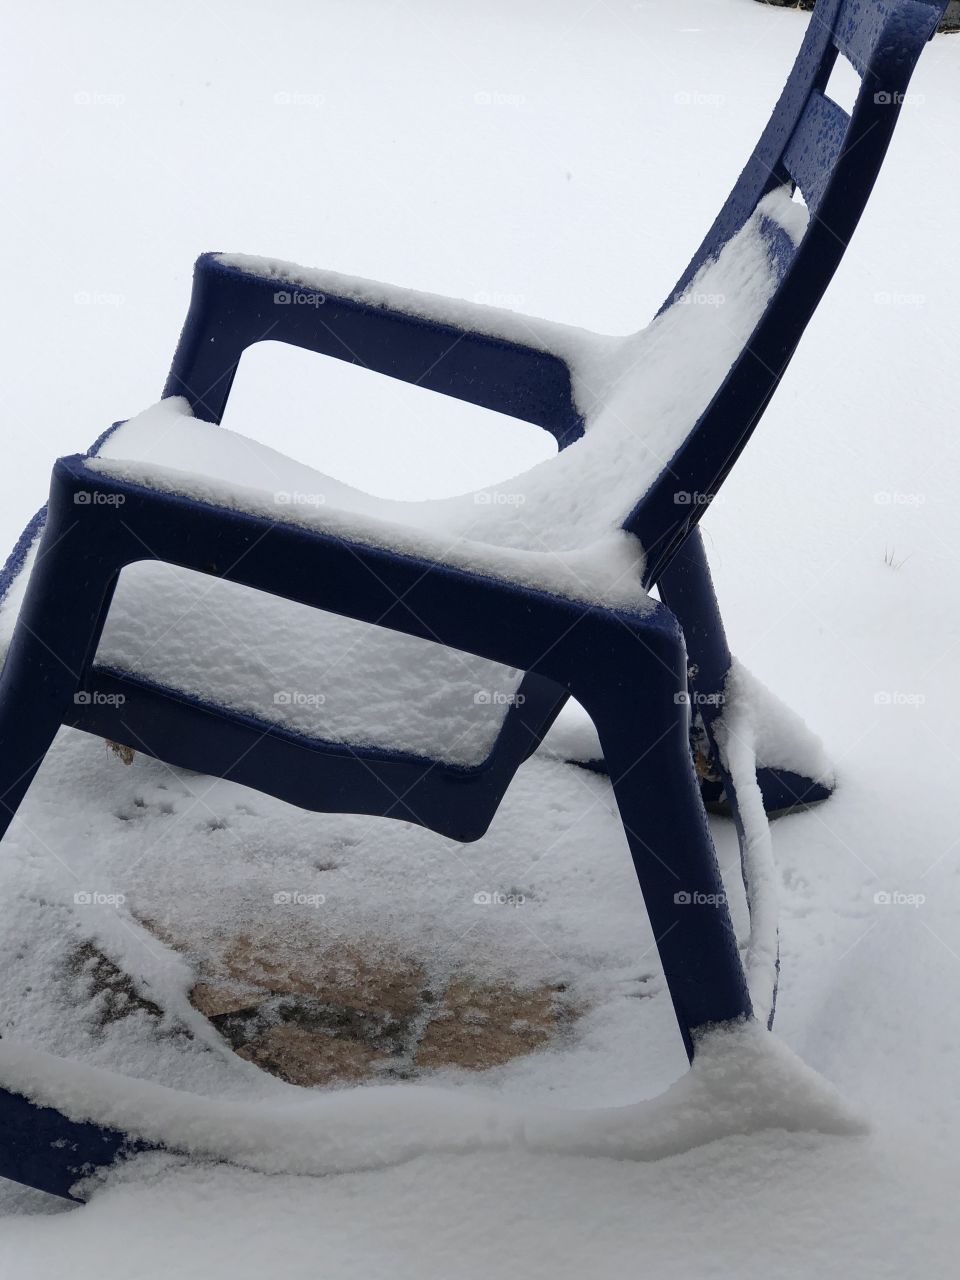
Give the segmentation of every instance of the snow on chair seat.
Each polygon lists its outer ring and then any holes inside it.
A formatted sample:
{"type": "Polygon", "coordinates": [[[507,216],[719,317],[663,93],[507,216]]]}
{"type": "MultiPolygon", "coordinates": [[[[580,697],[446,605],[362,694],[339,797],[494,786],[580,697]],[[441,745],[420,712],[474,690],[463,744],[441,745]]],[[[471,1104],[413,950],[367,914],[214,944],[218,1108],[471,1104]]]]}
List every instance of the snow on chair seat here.
{"type": "MultiPolygon", "coordinates": [[[[650,328],[618,340],[269,261],[205,254],[198,260],[190,309],[161,405],[106,434],[92,451],[55,462],[47,511],[26,530],[0,580],[5,659],[0,679],[0,830],[11,821],[61,725],[71,725],[178,765],[238,781],[306,808],[399,818],[467,842],[484,834],[519,766],[537,748],[571,695],[593,721],[688,1058],[728,1034],[762,1046],[774,1013],[778,968],[775,871],[765,810],[799,807],[830,794],[829,780],[794,771],[820,759],[797,724],[771,733],[776,704],[761,704],[728,649],[697,526],[756,426],[852,237],[886,153],[912,71],[944,8],[911,0],[819,0],[797,60],[769,124],[732,193],[650,328]],[[269,336],[539,424],[556,437],[561,453],[509,484],[523,502],[383,503],[218,427],[243,350],[269,336]],[[736,824],[750,918],[749,936],[738,945],[703,806],[722,795],[736,824]],[[292,693],[320,693],[325,650],[345,669],[363,633],[354,692],[306,708],[292,693]],[[850,116],[824,98],[840,45],[854,52],[864,79],[850,116]],[[323,309],[290,305],[290,287],[323,291],[323,309]],[[282,501],[292,490],[324,495],[324,503],[282,501]],[[791,743],[778,768],[760,753],[791,743]],[[790,197],[798,183],[812,216],[790,197]]],[[[182,1147],[182,1125],[163,1135],[125,1106],[104,1110],[91,1102],[115,1085],[45,1089],[31,1109],[23,1079],[63,1080],[61,1070],[0,1045],[0,1173],[69,1196],[80,1172],[145,1144],[182,1147]]]]}

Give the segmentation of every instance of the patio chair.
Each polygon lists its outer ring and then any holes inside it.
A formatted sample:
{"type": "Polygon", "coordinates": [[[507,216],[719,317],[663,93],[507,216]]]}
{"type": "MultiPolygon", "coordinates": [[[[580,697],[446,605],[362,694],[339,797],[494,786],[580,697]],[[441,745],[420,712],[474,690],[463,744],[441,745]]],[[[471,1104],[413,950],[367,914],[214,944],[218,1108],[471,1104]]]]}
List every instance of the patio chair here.
{"type": "MultiPolygon", "coordinates": [[[[61,725],[72,726],[169,762],[241,783],[308,809],[395,817],[466,842],[483,836],[511,780],[572,695],[594,721],[688,1057],[707,1028],[753,1017],[772,1019],[778,966],[765,814],[825,798],[832,782],[795,726],[780,744],[755,738],[749,705],[757,690],[731,661],[697,526],[753,432],[852,237],[885,156],[913,68],[945,6],[910,0],[819,0],[775,112],[726,203],[650,327],[621,340],[490,309],[268,260],[208,252],[198,259],[189,313],[161,404],[105,433],[90,450],[55,462],[48,506],[29,524],[3,572],[0,632],[7,652],[0,680],[0,825],[6,830],[61,725]],[[435,503],[374,500],[219,425],[242,352],[263,339],[294,344],[540,425],[556,438],[559,455],[501,487],[435,503]],[[703,805],[722,795],[738,827],[753,926],[744,958],[738,949],[703,805]],[[851,115],[830,98],[827,80],[842,53],[863,78],[851,115]]],[[[0,1090],[0,1174],[69,1198],[79,1176],[144,1143],[87,1111],[80,1090],[56,1104],[40,1090],[0,1090]]]]}

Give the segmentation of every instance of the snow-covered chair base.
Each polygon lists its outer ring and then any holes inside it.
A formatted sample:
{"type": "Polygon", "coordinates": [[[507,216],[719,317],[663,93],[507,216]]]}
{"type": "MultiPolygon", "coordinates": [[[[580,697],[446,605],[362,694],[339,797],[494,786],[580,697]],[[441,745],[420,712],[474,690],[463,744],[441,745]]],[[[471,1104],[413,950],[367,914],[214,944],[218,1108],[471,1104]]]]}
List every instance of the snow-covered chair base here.
{"type": "MultiPolygon", "coordinates": [[[[912,69],[943,8],[907,0],[819,0],[801,52],[768,127],[716,222],[652,325],[623,340],[262,259],[207,253],[197,263],[193,300],[162,403],[54,466],[49,505],[26,531],[3,572],[0,625],[6,653],[0,683],[0,829],[8,825],[61,725],[72,725],[179,765],[236,780],[307,808],[399,817],[465,841],[484,833],[516,769],[537,749],[571,695],[595,725],[688,1056],[715,1037],[717,1025],[772,1020],[779,961],[770,838],[765,810],[828,793],[829,776],[806,735],[773,712],[729,654],[696,525],[757,424],[856,227],[886,150],[912,69]],[[218,426],[242,351],[267,337],[327,354],[539,424],[557,437],[559,456],[510,481],[511,503],[490,491],[432,504],[375,500],[218,426]],[[706,820],[700,784],[721,789],[737,826],[751,917],[749,946],[741,959],[706,820]],[[824,91],[840,50],[864,76],[851,116],[824,91]]],[[[120,1107],[117,1119],[44,1085],[41,1108],[30,1103],[18,1054],[0,1050],[0,1172],[66,1196],[80,1173],[133,1146],[179,1141],[120,1107]]]]}

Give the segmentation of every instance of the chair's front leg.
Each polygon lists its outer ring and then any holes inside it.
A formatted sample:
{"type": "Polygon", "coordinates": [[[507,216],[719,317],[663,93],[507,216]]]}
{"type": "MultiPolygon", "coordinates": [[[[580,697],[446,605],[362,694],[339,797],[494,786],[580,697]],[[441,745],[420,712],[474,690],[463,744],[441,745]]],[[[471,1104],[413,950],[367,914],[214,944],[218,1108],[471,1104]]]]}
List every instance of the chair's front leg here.
{"type": "Polygon", "coordinates": [[[590,687],[573,690],[594,719],[686,1050],[692,1060],[698,1028],[751,1015],[751,1004],[716,857],[689,750],[686,669],[687,660],[679,627],[673,634],[639,631],[633,638],[624,630],[615,665],[620,677],[612,679],[610,665],[590,687]]]}
{"type": "Polygon", "coordinates": [[[104,496],[94,489],[72,493],[55,481],[44,531],[0,677],[0,837],[5,833],[75,698],[96,697],[96,691],[82,690],[83,675],[96,650],[123,558],[120,548],[123,531],[114,508],[97,500],[104,496]]]}

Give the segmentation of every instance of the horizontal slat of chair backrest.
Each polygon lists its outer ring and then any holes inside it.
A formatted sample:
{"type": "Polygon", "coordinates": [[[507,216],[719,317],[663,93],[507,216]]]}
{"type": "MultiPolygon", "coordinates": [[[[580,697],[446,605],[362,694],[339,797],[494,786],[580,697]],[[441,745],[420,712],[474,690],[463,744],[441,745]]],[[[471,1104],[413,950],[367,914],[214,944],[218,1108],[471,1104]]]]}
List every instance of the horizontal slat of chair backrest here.
{"type": "Polygon", "coordinates": [[[868,4],[861,0],[844,0],[836,20],[834,30],[834,44],[863,76],[866,71],[884,25],[892,10],[899,6],[890,0],[876,0],[868,4]]]}
{"type": "Polygon", "coordinates": [[[819,205],[842,150],[850,123],[850,115],[829,97],[815,89],[811,94],[803,113],[783,153],[783,163],[787,171],[799,187],[809,208],[814,212],[819,205]]]}

